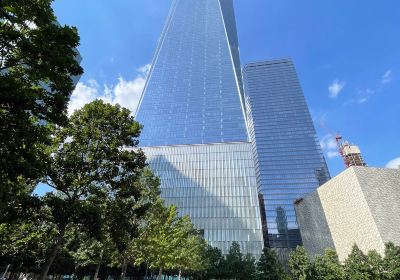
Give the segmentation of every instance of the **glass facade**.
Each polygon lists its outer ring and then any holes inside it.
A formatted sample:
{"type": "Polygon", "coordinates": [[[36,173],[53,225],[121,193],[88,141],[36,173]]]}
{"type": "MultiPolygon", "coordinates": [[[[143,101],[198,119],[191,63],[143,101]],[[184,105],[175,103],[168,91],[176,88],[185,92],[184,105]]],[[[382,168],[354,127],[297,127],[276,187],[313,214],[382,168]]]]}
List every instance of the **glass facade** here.
{"type": "Polygon", "coordinates": [[[179,208],[181,216],[188,214],[195,225],[204,232],[204,236],[210,245],[220,248],[225,255],[228,251],[232,241],[238,241],[244,253],[249,253],[256,256],[260,255],[263,244],[260,213],[258,202],[255,172],[251,143],[245,142],[238,143],[220,143],[216,144],[149,147],[142,148],[146,155],[150,166],[161,179],[161,195],[165,200],[167,204],[174,204],[179,208]]]}
{"type": "Polygon", "coordinates": [[[144,126],[140,140],[140,144],[154,173],[160,177],[161,186],[161,195],[167,204],[177,205],[180,213],[189,215],[196,226],[203,232],[206,240],[226,253],[233,241],[239,242],[243,252],[259,256],[263,246],[260,212],[252,150],[248,139],[236,27],[232,0],[173,0],[156,52],[135,118],[144,126]]]}
{"type": "Polygon", "coordinates": [[[171,8],[165,26],[160,39],[136,117],[139,122],[145,126],[141,138],[141,145],[148,146],[226,142],[248,141],[244,111],[238,44],[232,0],[173,0],[171,8]]]}
{"type": "Polygon", "coordinates": [[[293,202],[305,194],[314,190],[320,185],[326,182],[330,177],[316,134],[310,114],[298,80],[294,66],[290,59],[279,60],[249,64],[244,67],[243,74],[250,138],[252,142],[256,172],[258,189],[260,193],[260,205],[265,211],[265,219],[263,229],[266,243],[277,251],[281,260],[287,259],[289,251],[302,243],[297,223],[293,202]]]}

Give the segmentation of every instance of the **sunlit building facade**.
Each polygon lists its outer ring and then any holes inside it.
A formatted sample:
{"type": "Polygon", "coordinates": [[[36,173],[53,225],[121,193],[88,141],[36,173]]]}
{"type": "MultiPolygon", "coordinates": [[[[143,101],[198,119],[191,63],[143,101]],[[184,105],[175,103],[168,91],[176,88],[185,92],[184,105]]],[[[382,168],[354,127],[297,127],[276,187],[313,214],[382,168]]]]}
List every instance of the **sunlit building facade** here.
{"type": "Polygon", "coordinates": [[[305,194],[313,191],[319,186],[325,183],[330,177],[325,160],[323,156],[312,120],[293,64],[290,59],[280,59],[280,60],[252,63],[246,65],[243,70],[243,76],[250,136],[254,156],[258,189],[260,193],[260,203],[265,210],[263,225],[264,236],[267,246],[275,249],[283,262],[288,259],[288,255],[291,250],[302,243],[294,208],[294,201],[305,194]]]}
{"type": "Polygon", "coordinates": [[[149,164],[161,180],[161,195],[167,203],[177,205],[181,215],[188,214],[194,223],[211,245],[216,246],[226,254],[233,240],[239,242],[244,253],[259,255],[263,246],[260,213],[252,149],[248,139],[236,27],[232,0],[174,0],[159,41],[136,117],[144,127],[140,140],[140,144],[148,159],[149,164]]]}
{"type": "Polygon", "coordinates": [[[235,22],[232,0],[201,0],[197,1],[181,0],[174,0],[164,27],[143,94],[137,114],[137,120],[145,126],[141,136],[141,145],[148,146],[248,141],[245,119],[239,56],[235,22]]]}
{"type": "Polygon", "coordinates": [[[145,147],[144,151],[151,167],[161,179],[161,194],[168,204],[175,204],[182,214],[188,214],[193,222],[203,233],[205,239],[209,241],[210,245],[220,248],[225,255],[228,251],[233,240],[239,243],[243,252],[259,256],[263,245],[262,240],[261,221],[258,201],[254,163],[250,143],[246,142],[226,143],[145,147]]]}

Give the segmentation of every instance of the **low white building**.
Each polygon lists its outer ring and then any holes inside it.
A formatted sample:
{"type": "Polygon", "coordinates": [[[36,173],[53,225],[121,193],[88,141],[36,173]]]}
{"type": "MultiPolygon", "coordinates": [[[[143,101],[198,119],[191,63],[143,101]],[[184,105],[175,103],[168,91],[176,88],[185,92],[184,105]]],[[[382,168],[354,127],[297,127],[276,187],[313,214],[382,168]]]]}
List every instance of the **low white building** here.
{"type": "Polygon", "coordinates": [[[341,261],[345,260],[350,253],[353,245],[357,244],[360,249],[366,253],[370,250],[374,250],[383,255],[386,242],[392,242],[400,246],[400,169],[388,169],[354,166],[347,169],[303,198],[295,202],[295,207],[304,247],[311,257],[322,254],[326,248],[335,249],[341,261]]]}

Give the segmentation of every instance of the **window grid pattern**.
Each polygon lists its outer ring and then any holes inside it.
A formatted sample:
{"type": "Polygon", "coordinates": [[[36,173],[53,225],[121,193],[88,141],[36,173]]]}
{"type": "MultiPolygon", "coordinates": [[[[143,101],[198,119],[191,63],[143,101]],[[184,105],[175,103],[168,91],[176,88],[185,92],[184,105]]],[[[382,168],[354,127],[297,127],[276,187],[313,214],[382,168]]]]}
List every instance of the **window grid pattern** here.
{"type": "Polygon", "coordinates": [[[161,180],[161,195],[165,200],[166,204],[173,204],[177,206],[181,215],[189,215],[196,226],[204,231],[204,236],[210,245],[220,248],[225,255],[233,241],[239,242],[244,253],[249,253],[259,257],[262,249],[263,242],[259,204],[252,150],[249,141],[239,143],[223,143],[203,145],[186,145],[151,147],[142,148],[146,155],[150,167],[161,180]]]}
{"type": "Polygon", "coordinates": [[[243,68],[243,73],[250,138],[253,145],[252,149],[254,154],[258,189],[262,196],[266,214],[266,220],[264,226],[264,234],[270,247],[277,249],[278,253],[287,256],[287,250],[302,244],[293,204],[295,200],[314,190],[330,178],[329,172],[319,144],[310,114],[298,80],[294,66],[290,59],[283,59],[274,61],[248,64],[243,68]]]}
{"type": "Polygon", "coordinates": [[[136,117],[139,122],[145,126],[140,138],[142,146],[151,146],[224,142],[248,141],[244,112],[244,104],[241,94],[242,81],[240,71],[240,64],[232,0],[199,0],[195,1],[187,0],[174,0],[156,52],[136,117]]]}

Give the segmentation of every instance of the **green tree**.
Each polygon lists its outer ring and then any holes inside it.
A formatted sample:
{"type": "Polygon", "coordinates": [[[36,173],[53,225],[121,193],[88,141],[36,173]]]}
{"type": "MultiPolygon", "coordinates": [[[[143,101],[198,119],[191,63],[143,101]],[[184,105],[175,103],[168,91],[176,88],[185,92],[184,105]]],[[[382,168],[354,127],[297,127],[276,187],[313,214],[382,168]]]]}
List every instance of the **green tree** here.
{"type": "Polygon", "coordinates": [[[340,280],[344,279],[343,268],[341,264],[335,251],[330,249],[326,249],[324,256],[317,256],[313,264],[312,275],[312,279],[321,280],[340,280]]]}
{"type": "Polygon", "coordinates": [[[293,279],[300,280],[304,280],[311,279],[311,275],[312,265],[310,260],[303,246],[297,246],[297,248],[290,254],[289,265],[290,272],[293,278],[293,279]]]}
{"type": "Polygon", "coordinates": [[[383,264],[385,272],[386,279],[391,280],[399,280],[400,278],[400,246],[396,246],[391,242],[386,244],[385,245],[385,256],[383,260],[383,264]]]}
{"type": "Polygon", "coordinates": [[[51,124],[61,125],[66,123],[66,109],[73,86],[72,77],[82,73],[82,68],[78,65],[76,48],[79,43],[79,38],[76,28],[58,25],[51,6],[51,0],[1,0],[0,5],[0,146],[0,183],[1,187],[0,198],[0,209],[5,206],[7,202],[32,191],[47,165],[45,149],[51,142],[51,124]]]}
{"type": "Polygon", "coordinates": [[[202,271],[206,265],[203,258],[206,244],[199,235],[198,231],[195,229],[188,216],[178,217],[177,207],[172,205],[164,208],[162,200],[158,200],[150,210],[145,223],[141,228],[140,234],[139,238],[135,240],[134,246],[136,254],[135,264],[147,263],[150,269],[158,269],[160,279],[165,270],[176,270],[180,272],[195,272],[202,271]]]}
{"type": "Polygon", "coordinates": [[[242,262],[242,268],[243,268],[240,274],[239,275],[238,279],[241,279],[246,280],[244,279],[252,280],[257,279],[257,270],[256,259],[250,254],[246,254],[243,259],[242,262]]]}
{"type": "Polygon", "coordinates": [[[383,259],[381,255],[375,250],[370,250],[372,251],[369,251],[367,256],[370,269],[371,278],[377,280],[384,280],[385,278],[385,272],[383,259]]]}
{"type": "MultiPolygon", "coordinates": [[[[37,209],[36,213],[27,219],[19,220],[13,223],[3,223],[0,227],[0,265],[11,264],[11,270],[17,272],[28,272],[39,273],[41,268],[46,260],[47,254],[52,248],[53,241],[57,236],[57,232],[50,217],[49,209],[44,206],[41,208],[37,209]]],[[[74,263],[74,259],[69,250],[65,247],[61,247],[52,267],[52,272],[63,273],[73,271],[74,263]]]]}
{"type": "MultiPolygon", "coordinates": [[[[108,198],[104,212],[104,220],[110,240],[116,250],[113,257],[114,263],[121,263],[121,278],[124,279],[127,269],[129,263],[133,263],[136,257],[136,253],[133,245],[135,241],[139,236],[139,228],[141,224],[145,223],[146,214],[152,205],[156,204],[159,198],[159,179],[147,168],[143,168],[140,175],[126,191],[114,194],[108,198]]],[[[126,187],[123,183],[120,187],[126,187]]]]}
{"type": "Polygon", "coordinates": [[[238,242],[232,242],[231,246],[228,253],[225,258],[224,268],[223,270],[224,272],[223,277],[233,279],[255,279],[256,275],[256,265],[254,257],[250,255],[243,255],[240,249],[240,246],[238,242]]]}
{"type": "Polygon", "coordinates": [[[359,249],[357,245],[354,245],[351,253],[345,261],[344,264],[344,271],[345,279],[352,280],[370,280],[374,279],[369,262],[368,257],[359,249]]]}
{"type": "Polygon", "coordinates": [[[205,248],[203,259],[206,261],[204,277],[206,279],[218,279],[225,278],[223,273],[225,262],[224,258],[220,249],[209,245],[205,248]]]}
{"type": "Polygon", "coordinates": [[[158,269],[159,278],[161,278],[162,274],[165,269],[173,269],[174,265],[175,257],[173,253],[177,245],[174,234],[175,229],[174,226],[177,220],[177,210],[175,206],[170,206],[166,209],[163,205],[163,201],[159,200],[155,204],[150,211],[145,225],[141,229],[139,238],[136,241],[134,246],[137,256],[135,262],[137,264],[146,263],[150,269],[158,269]]]}
{"type": "Polygon", "coordinates": [[[67,232],[66,237],[65,246],[70,253],[74,260],[75,264],[75,270],[88,267],[94,267],[93,279],[97,279],[101,265],[110,265],[112,261],[112,255],[116,250],[108,235],[108,232],[103,230],[100,240],[90,237],[86,234],[77,228],[73,228],[67,232]]]}
{"type": "Polygon", "coordinates": [[[226,259],[225,266],[226,275],[225,276],[233,279],[237,279],[240,274],[242,270],[242,268],[243,254],[241,253],[240,246],[238,242],[232,242],[231,246],[228,253],[225,258],[226,259]]]}
{"type": "Polygon", "coordinates": [[[102,205],[109,205],[107,211],[113,214],[113,227],[108,227],[111,236],[122,236],[125,229],[132,224],[125,219],[135,219],[136,211],[143,211],[142,205],[136,207],[142,196],[140,179],[146,166],[145,157],[142,151],[131,149],[137,145],[141,127],[130,115],[130,111],[117,105],[106,104],[100,100],[96,100],[74,113],[66,126],[58,127],[54,134],[54,143],[51,150],[52,158],[47,172],[46,183],[54,189],[57,193],[49,193],[44,196],[43,200],[51,216],[57,235],[53,241],[40,275],[40,280],[44,280],[64,240],[65,234],[69,227],[74,226],[83,230],[91,237],[101,238],[102,220],[102,205]]]}
{"type": "Polygon", "coordinates": [[[282,266],[277,259],[276,252],[267,247],[265,247],[261,256],[258,262],[257,263],[257,279],[260,280],[278,280],[285,279],[285,274],[282,266]]]}
{"type": "Polygon", "coordinates": [[[39,271],[40,267],[44,262],[45,258],[43,251],[49,249],[48,243],[54,238],[54,232],[48,224],[42,223],[42,219],[37,215],[35,215],[36,220],[26,221],[22,223],[4,223],[0,225],[0,266],[5,266],[10,263],[12,270],[27,271],[35,272],[39,271]]]}
{"type": "Polygon", "coordinates": [[[175,260],[173,268],[174,269],[178,270],[179,274],[178,279],[180,279],[182,272],[193,273],[198,273],[203,271],[206,267],[206,260],[202,257],[204,257],[204,252],[206,248],[206,243],[204,239],[200,236],[199,232],[195,229],[193,224],[190,220],[188,216],[184,216],[183,218],[179,218],[175,226],[176,227],[175,238],[178,245],[175,249],[173,253],[175,256],[175,260]]]}

